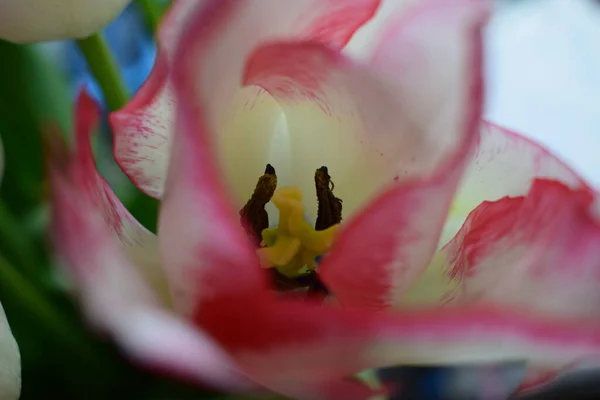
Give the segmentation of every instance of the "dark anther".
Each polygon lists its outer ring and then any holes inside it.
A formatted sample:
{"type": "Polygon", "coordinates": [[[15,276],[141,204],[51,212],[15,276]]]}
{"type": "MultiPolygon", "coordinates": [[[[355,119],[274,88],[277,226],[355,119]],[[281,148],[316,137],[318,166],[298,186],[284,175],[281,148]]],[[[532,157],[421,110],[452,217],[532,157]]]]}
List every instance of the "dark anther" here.
{"type": "Polygon", "coordinates": [[[274,167],[270,164],[267,164],[265,170],[264,174],[276,175],[275,171],[274,167]]]}
{"type": "Polygon", "coordinates": [[[261,233],[265,229],[269,227],[268,215],[265,206],[271,199],[277,187],[277,178],[274,167],[268,163],[265,169],[265,173],[259,178],[252,196],[240,212],[240,217],[241,223],[247,234],[258,248],[262,239],[261,233]]]}
{"type": "Polygon", "coordinates": [[[342,200],[334,196],[333,192],[334,186],[326,166],[323,166],[315,171],[315,182],[318,205],[317,220],[315,226],[315,230],[323,230],[341,222],[342,218],[342,200]]]}

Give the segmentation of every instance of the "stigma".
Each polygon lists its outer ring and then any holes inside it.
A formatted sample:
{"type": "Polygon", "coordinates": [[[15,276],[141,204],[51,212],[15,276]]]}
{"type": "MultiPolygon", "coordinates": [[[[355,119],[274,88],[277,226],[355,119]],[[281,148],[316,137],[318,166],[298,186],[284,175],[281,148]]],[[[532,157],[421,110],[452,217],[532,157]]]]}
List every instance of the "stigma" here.
{"type": "Polygon", "coordinates": [[[315,259],[329,251],[339,227],[337,224],[325,229],[317,231],[304,218],[304,207],[302,201],[302,194],[297,187],[285,187],[276,190],[271,201],[279,210],[279,223],[277,227],[262,230],[262,247],[257,251],[262,267],[267,268],[275,267],[280,273],[289,278],[295,278],[315,270],[316,266],[315,259]]]}
{"type": "Polygon", "coordinates": [[[258,180],[254,193],[240,212],[241,222],[247,234],[256,246],[261,267],[273,270],[274,282],[278,289],[287,290],[307,287],[311,291],[327,292],[316,274],[318,266],[317,260],[329,251],[337,235],[342,217],[342,201],[333,195],[334,185],[325,166],[321,167],[315,171],[315,186],[318,204],[317,218],[314,228],[304,217],[303,193],[296,187],[292,186],[277,188],[277,179],[274,167],[267,163],[265,172],[258,180]],[[265,206],[270,201],[279,211],[279,221],[277,226],[269,228],[269,221],[265,206]]]}

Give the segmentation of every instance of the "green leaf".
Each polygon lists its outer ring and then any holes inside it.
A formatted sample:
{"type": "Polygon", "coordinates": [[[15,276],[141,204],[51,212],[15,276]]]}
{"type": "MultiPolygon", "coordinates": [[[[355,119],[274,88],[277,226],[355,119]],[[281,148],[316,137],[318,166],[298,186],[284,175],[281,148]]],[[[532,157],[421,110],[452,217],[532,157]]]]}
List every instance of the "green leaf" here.
{"type": "Polygon", "coordinates": [[[43,198],[44,177],[40,129],[51,121],[58,124],[66,132],[70,131],[71,101],[65,79],[33,46],[17,45],[0,41],[0,86],[2,90],[0,94],[0,136],[3,142],[5,153],[5,172],[0,189],[0,195],[7,204],[10,210],[18,215],[24,215],[37,207],[43,198]]]}

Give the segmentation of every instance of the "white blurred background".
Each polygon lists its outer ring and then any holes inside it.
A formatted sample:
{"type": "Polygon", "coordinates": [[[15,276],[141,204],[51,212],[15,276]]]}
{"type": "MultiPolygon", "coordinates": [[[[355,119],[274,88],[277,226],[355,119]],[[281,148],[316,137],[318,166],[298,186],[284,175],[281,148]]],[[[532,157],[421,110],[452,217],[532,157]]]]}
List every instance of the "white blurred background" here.
{"type": "Polygon", "coordinates": [[[498,5],[499,9],[489,26],[487,34],[487,96],[486,117],[490,120],[518,131],[539,141],[574,167],[596,187],[600,189],[600,2],[588,0],[499,0],[498,5]]]}

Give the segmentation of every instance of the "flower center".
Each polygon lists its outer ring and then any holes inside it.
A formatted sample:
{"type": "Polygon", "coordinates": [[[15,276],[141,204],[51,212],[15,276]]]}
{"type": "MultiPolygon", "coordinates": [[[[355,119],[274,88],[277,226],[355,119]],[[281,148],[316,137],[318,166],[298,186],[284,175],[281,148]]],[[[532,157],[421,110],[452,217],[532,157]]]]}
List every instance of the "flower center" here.
{"type": "Polygon", "coordinates": [[[277,178],[274,167],[267,163],[265,172],[258,180],[254,193],[240,212],[241,222],[247,234],[256,246],[261,266],[272,270],[276,287],[285,290],[307,287],[311,290],[321,291],[326,290],[319,281],[316,272],[319,257],[328,252],[337,234],[342,217],[342,201],[333,194],[334,185],[325,165],[315,171],[315,183],[318,205],[317,219],[314,227],[305,220],[302,192],[296,187],[290,186],[277,189],[277,178]],[[279,211],[279,225],[269,229],[269,218],[264,206],[271,201],[279,211]]]}

